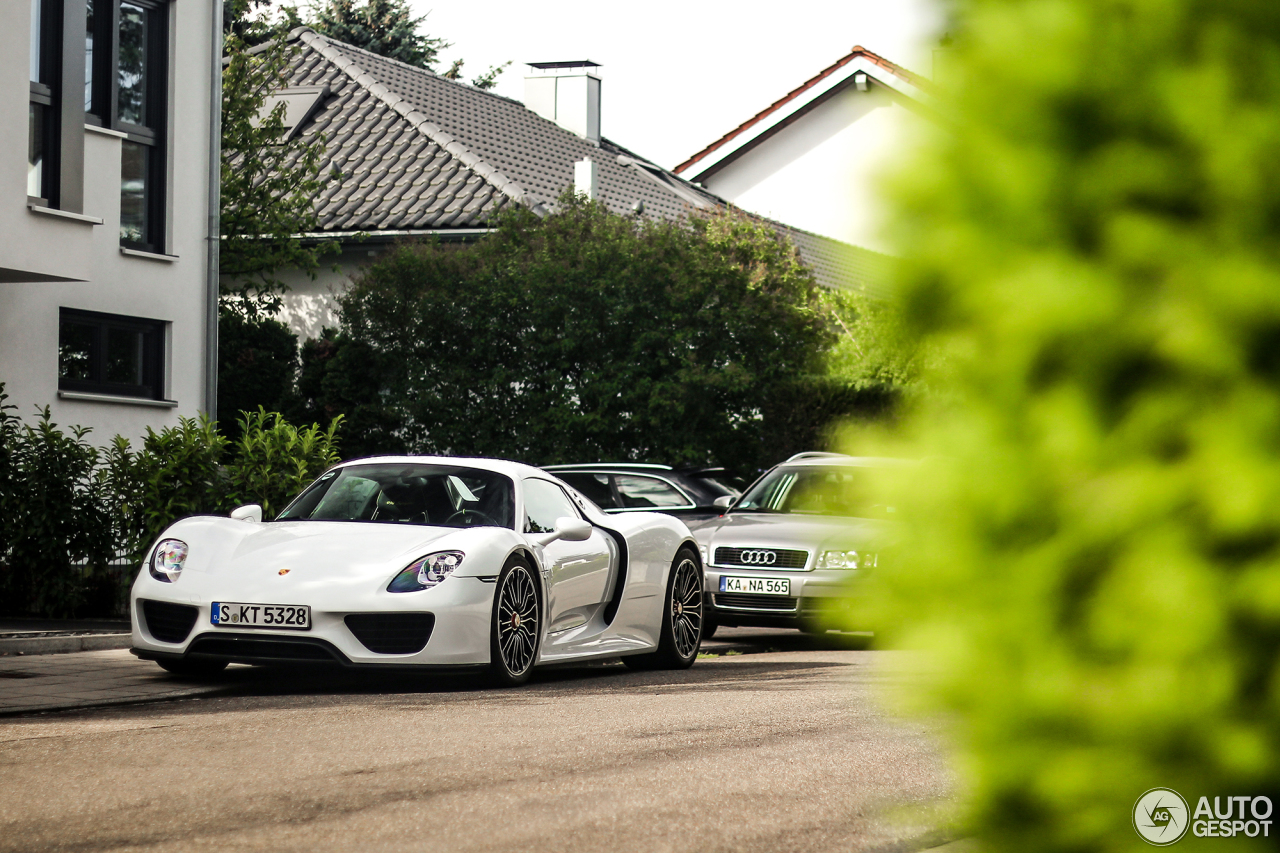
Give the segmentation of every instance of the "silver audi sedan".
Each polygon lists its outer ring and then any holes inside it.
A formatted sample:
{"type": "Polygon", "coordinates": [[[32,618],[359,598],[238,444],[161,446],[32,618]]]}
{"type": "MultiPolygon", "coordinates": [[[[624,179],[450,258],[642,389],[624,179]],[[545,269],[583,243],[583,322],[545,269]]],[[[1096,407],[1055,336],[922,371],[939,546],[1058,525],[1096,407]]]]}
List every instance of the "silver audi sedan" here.
{"type": "Polygon", "coordinates": [[[895,481],[915,470],[918,463],[906,460],[805,452],[767,471],[735,501],[722,500],[726,513],[695,532],[705,565],[706,590],[709,602],[702,636],[710,636],[719,625],[793,627],[809,631],[824,631],[832,627],[844,627],[856,579],[879,566],[884,552],[893,546],[898,527],[891,495],[895,481]]]}

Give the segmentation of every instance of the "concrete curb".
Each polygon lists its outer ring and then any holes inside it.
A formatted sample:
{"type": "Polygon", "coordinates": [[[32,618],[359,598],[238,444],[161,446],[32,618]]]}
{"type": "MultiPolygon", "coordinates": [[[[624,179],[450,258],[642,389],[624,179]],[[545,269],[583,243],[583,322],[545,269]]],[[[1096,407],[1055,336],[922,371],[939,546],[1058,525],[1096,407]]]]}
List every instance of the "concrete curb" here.
{"type": "Polygon", "coordinates": [[[105,634],[100,633],[63,636],[0,638],[0,655],[36,655],[119,649],[129,648],[131,644],[131,634],[127,633],[105,634]]]}

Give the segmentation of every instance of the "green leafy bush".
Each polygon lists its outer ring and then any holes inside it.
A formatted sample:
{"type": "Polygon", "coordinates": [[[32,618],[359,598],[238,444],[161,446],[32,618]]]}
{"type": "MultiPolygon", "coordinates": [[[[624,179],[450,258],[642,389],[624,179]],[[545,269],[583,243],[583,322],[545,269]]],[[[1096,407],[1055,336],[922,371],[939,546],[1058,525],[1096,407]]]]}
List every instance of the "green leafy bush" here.
{"type": "Polygon", "coordinates": [[[181,418],[177,426],[155,431],[148,426],[141,450],[135,453],[127,439],[117,436],[107,450],[104,467],[99,473],[103,496],[113,516],[116,534],[116,552],[135,564],[145,558],[145,553],[163,529],[177,519],[193,515],[222,513],[232,508],[234,501],[221,463],[228,442],[218,431],[215,423],[202,416],[198,418],[181,418]]]}
{"type": "MultiPolygon", "coordinates": [[[[298,359],[297,336],[282,322],[260,314],[249,316],[233,311],[221,310],[219,316],[218,412],[253,412],[260,408],[270,411],[279,411],[291,404],[298,359]]],[[[220,425],[224,435],[234,442],[238,437],[239,419],[226,418],[220,425]]]]}
{"type": "Polygon", "coordinates": [[[181,418],[178,425],[157,431],[148,428],[139,451],[120,435],[103,451],[87,442],[88,429],[72,426],[68,434],[51,422],[47,408],[33,426],[22,423],[13,413],[0,382],[0,613],[60,617],[122,614],[134,573],[159,534],[174,521],[190,515],[223,514],[243,503],[260,502],[269,516],[336,460],[339,416],[324,430],[317,424],[301,429],[264,410],[241,416],[239,440],[231,446],[208,418],[181,418]]]}
{"type": "MultiPolygon", "coordinates": [[[[747,471],[776,461],[790,435],[809,443],[821,424],[797,430],[783,402],[795,400],[797,382],[821,387],[822,353],[833,337],[830,319],[819,306],[817,286],[791,246],[767,226],[729,214],[677,225],[612,215],[599,205],[566,196],[558,214],[541,219],[526,211],[507,214],[495,233],[466,249],[434,244],[404,245],[378,258],[340,300],[342,329],[305,351],[301,389],[311,415],[350,413],[355,435],[347,449],[357,454],[391,449],[500,456],[544,464],[597,458],[699,464],[714,461],[747,471]]],[[[822,391],[825,403],[856,402],[856,397],[822,391]]],[[[832,407],[816,404],[804,410],[825,421],[832,407]]]]}
{"type": "MultiPolygon", "coordinates": [[[[921,401],[905,452],[945,457],[913,497],[913,556],[881,577],[873,615],[886,642],[927,649],[934,657],[916,697],[953,721],[970,826],[989,851],[1146,850],[1130,821],[1135,800],[1150,787],[1171,786],[1195,805],[1200,796],[1266,795],[1280,804],[1280,157],[1280,6],[1272,2],[971,0],[960,5],[952,79],[943,97],[955,121],[926,144],[898,182],[899,232],[910,267],[904,289],[905,317],[947,355],[946,397],[921,401]]],[[[1179,847],[1245,850],[1274,846],[1275,825],[1267,839],[1182,839],[1179,847]]]]}
{"type": "Polygon", "coordinates": [[[234,460],[227,468],[228,484],[236,502],[261,504],[265,517],[273,517],[305,486],[338,461],[337,434],[343,416],[334,417],[326,431],[317,424],[300,429],[287,422],[277,413],[269,413],[260,408],[256,413],[242,413],[239,426],[240,438],[233,447],[234,460]]]}
{"type": "Polygon", "coordinates": [[[84,614],[93,592],[103,584],[98,571],[112,555],[110,519],[98,497],[95,474],[100,453],[84,439],[89,430],[74,426],[68,435],[51,422],[47,406],[34,426],[21,423],[12,412],[0,383],[0,526],[5,530],[0,545],[0,587],[4,610],[28,610],[62,618],[84,614]]]}

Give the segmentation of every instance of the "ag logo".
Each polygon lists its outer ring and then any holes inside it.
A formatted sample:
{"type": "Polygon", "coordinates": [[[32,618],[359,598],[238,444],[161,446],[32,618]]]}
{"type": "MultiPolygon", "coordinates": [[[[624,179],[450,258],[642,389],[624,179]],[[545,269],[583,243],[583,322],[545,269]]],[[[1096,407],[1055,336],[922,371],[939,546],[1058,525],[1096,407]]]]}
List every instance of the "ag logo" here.
{"type": "Polygon", "coordinates": [[[1168,846],[1180,840],[1187,831],[1190,821],[1187,803],[1177,792],[1167,788],[1153,788],[1144,793],[1136,802],[1133,812],[1133,824],[1138,834],[1147,842],[1156,846],[1168,846]]]}

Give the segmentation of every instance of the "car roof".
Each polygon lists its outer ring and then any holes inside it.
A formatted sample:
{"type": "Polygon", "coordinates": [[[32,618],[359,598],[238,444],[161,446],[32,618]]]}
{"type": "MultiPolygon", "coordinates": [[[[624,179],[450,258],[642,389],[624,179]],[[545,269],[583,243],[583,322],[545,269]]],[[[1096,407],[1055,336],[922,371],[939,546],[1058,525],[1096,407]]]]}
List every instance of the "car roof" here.
{"type": "Polygon", "coordinates": [[[506,460],[481,457],[441,456],[425,456],[402,455],[400,456],[373,456],[346,460],[334,467],[338,468],[361,464],[390,463],[394,464],[401,463],[430,464],[461,466],[489,470],[506,475],[515,480],[544,473],[542,469],[522,463],[506,460]]]}
{"type": "Polygon", "coordinates": [[[832,455],[816,456],[805,455],[801,458],[793,457],[775,467],[829,467],[833,466],[890,468],[895,467],[913,467],[919,465],[918,461],[914,460],[886,457],[858,457],[833,454],[832,455]]]}
{"type": "Polygon", "coordinates": [[[675,470],[672,466],[652,463],[637,463],[622,462],[618,463],[583,463],[561,464],[543,466],[543,470],[550,471],[603,470],[620,470],[624,471],[635,470],[661,471],[670,472],[675,470]]]}

